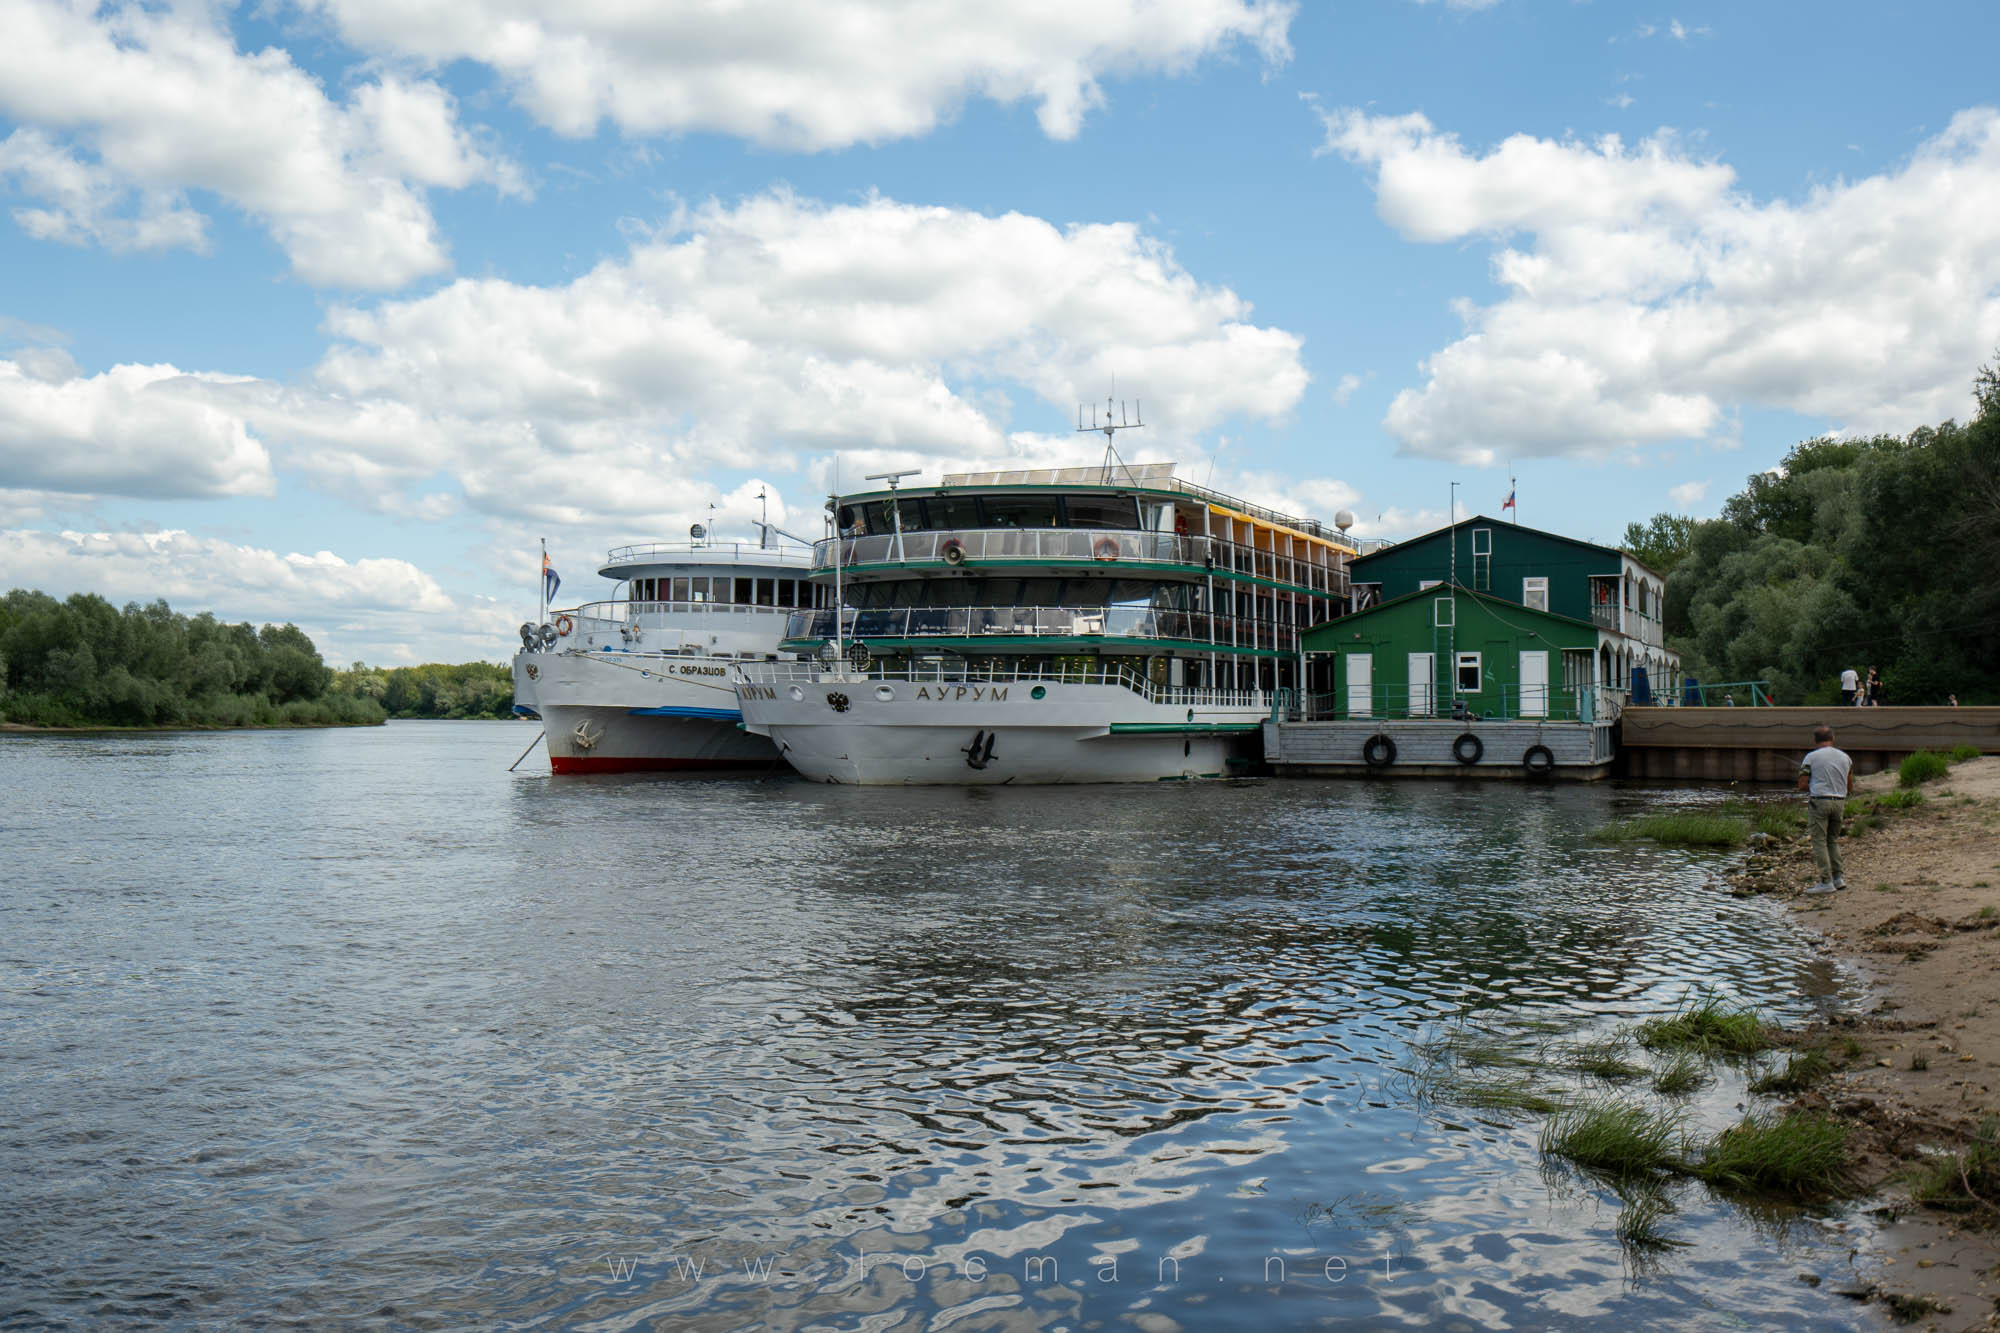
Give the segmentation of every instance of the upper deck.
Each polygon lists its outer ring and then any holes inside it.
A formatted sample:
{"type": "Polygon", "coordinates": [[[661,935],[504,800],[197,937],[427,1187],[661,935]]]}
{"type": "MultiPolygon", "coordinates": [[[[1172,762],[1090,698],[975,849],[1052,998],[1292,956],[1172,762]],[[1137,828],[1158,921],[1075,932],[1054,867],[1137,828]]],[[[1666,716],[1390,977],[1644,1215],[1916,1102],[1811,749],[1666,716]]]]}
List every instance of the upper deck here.
{"type": "Polygon", "coordinates": [[[692,541],[684,542],[634,544],[611,549],[599,571],[601,577],[622,581],[644,576],[696,570],[717,571],[744,569],[767,571],[785,570],[804,574],[812,567],[812,551],[802,546],[763,545],[748,542],[692,541]]]}

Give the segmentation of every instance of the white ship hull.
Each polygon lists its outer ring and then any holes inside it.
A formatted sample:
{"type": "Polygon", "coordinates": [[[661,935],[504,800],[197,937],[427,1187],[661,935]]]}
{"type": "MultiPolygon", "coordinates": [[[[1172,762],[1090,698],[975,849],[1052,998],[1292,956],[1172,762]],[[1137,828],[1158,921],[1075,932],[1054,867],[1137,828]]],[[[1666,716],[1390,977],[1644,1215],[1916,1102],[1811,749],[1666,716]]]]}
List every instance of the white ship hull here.
{"type": "Polygon", "coordinates": [[[552,772],[563,774],[644,771],[694,771],[776,768],[780,761],[772,742],[742,731],[731,679],[735,664],[727,659],[616,652],[529,654],[535,707],[544,722],[552,772]]]}
{"type": "Polygon", "coordinates": [[[824,673],[791,678],[751,668],[753,675],[738,690],[747,732],[770,738],[787,763],[811,781],[868,785],[985,785],[1135,782],[1222,777],[1255,753],[1260,725],[1269,708],[1237,694],[1226,703],[1190,699],[1151,700],[1121,685],[1064,683],[1058,680],[950,681],[824,673]]]}

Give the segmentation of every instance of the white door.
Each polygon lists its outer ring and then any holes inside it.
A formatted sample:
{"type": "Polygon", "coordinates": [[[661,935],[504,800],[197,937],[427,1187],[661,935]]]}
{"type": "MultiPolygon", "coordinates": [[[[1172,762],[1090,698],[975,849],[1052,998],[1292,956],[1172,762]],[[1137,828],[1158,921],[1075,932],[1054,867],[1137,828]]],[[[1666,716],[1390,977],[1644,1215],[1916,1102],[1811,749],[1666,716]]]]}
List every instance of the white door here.
{"type": "Polygon", "coordinates": [[[1358,718],[1372,717],[1372,653],[1349,653],[1344,657],[1348,675],[1348,716],[1358,718]]]}
{"type": "Polygon", "coordinates": [[[1411,717],[1429,716],[1434,713],[1435,671],[1435,655],[1431,653],[1410,653],[1408,657],[1408,712],[1411,717]]]}
{"type": "Polygon", "coordinates": [[[1545,650],[1537,651],[1523,651],[1519,653],[1520,717],[1546,717],[1548,713],[1549,690],[1548,655],[1545,650]]]}

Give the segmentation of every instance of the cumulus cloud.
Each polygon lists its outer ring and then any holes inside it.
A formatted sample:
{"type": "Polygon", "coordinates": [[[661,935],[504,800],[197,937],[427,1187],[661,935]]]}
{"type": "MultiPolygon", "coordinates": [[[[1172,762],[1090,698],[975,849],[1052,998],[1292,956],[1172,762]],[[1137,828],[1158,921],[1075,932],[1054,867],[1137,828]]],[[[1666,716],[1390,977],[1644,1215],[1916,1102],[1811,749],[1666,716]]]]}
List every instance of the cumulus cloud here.
{"type": "Polygon", "coordinates": [[[1041,449],[1069,464],[1097,448],[1064,431],[1041,436],[1009,428],[1015,393],[1038,400],[1037,416],[1062,421],[1110,385],[1144,402],[1154,448],[1175,450],[1232,415],[1279,419],[1299,402],[1308,381],[1296,335],[1251,323],[1249,306],[1232,292],[1197,283],[1162,246],[1126,223],[1059,228],[1039,219],[873,200],[834,208],[778,194],[686,210],[663,232],[561,287],[465,278],[421,299],[335,309],[329,323],[338,340],[306,385],[240,385],[233,409],[282,451],[282,461],[335,488],[377,496],[446,471],[476,511],[562,523],[606,524],[623,516],[685,513],[689,474],[769,467],[792,469],[832,450],[850,451],[856,472],[1010,458],[1041,449]]]}
{"type": "Polygon", "coordinates": [[[1492,305],[1459,304],[1467,333],[1424,362],[1425,385],[1398,393],[1384,423],[1410,453],[1487,465],[1507,456],[1606,455],[1678,438],[1729,439],[1732,409],[1741,405],[1788,409],[1860,431],[1901,431],[1967,411],[1971,371],[2000,339],[2000,111],[1968,109],[1891,173],[1817,187],[1799,201],[1756,202],[1738,188],[1734,173],[1663,131],[1630,148],[1614,135],[1588,142],[1513,136],[1481,156],[1419,115],[1376,117],[1352,109],[1325,113],[1326,149],[1374,172],[1378,214],[1413,242],[1485,241],[1494,247],[1491,272],[1506,294],[1492,305]]]}
{"type": "Polygon", "coordinates": [[[136,250],[204,244],[207,220],[189,203],[187,191],[210,191],[261,220],[305,282],[383,290],[447,268],[448,261],[424,195],[426,187],[460,188],[483,181],[517,193],[522,187],[516,169],[482,150],[458,122],[455,103],[439,85],[382,75],[338,104],[282,50],[241,53],[217,15],[197,6],[165,10],[0,0],[0,112],[23,124],[0,145],[0,179],[36,202],[13,210],[19,226],[44,239],[136,250]]]}
{"type": "Polygon", "coordinates": [[[238,377],[185,373],[170,365],[121,365],[95,377],[79,375],[68,354],[57,349],[32,349],[0,362],[0,486],[14,490],[151,497],[209,497],[270,494],[274,487],[269,456],[241,416],[224,401],[235,387],[249,382],[238,377]]]}
{"type": "Polygon", "coordinates": [[[1670,488],[1669,495],[1673,502],[1683,509],[1691,508],[1704,500],[1712,484],[1712,480],[1702,480],[1683,483],[1670,488]]]}
{"type": "Polygon", "coordinates": [[[385,660],[419,654],[427,660],[465,660],[467,656],[489,657],[505,648],[516,621],[506,610],[484,599],[453,599],[432,576],[404,560],[387,558],[346,559],[330,551],[285,554],[177,530],[135,532],[0,530],[0,562],[13,586],[38,588],[57,596],[92,591],[116,603],[164,598],[180,612],[210,611],[222,619],[298,623],[333,661],[385,660]]]}
{"type": "Polygon", "coordinates": [[[1076,135],[1087,112],[1105,101],[1100,78],[1151,72],[1178,73],[1214,52],[1247,43],[1273,64],[1289,57],[1287,31],[1296,6],[1283,0],[1072,0],[1068,3],[965,5],[942,0],[750,0],[724,5],[629,5],[586,0],[311,0],[354,45],[381,54],[430,62],[477,61],[501,73],[529,112],[560,133],[582,137],[607,119],[628,133],[712,131],[789,149],[825,149],[924,134],[971,98],[1034,103],[1043,132],[1060,139],[1076,135]]]}

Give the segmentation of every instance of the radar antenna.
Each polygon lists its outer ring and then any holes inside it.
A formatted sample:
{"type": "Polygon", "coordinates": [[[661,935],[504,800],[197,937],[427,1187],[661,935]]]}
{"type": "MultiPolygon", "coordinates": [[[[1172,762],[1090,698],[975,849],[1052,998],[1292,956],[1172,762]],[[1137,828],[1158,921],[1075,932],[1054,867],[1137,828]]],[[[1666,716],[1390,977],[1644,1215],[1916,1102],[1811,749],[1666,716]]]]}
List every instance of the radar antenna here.
{"type": "Polygon", "coordinates": [[[1103,433],[1107,441],[1102,468],[1102,479],[1105,484],[1112,484],[1116,482],[1115,469],[1125,469],[1127,482],[1131,479],[1130,470],[1115,448],[1115,432],[1143,427],[1141,407],[1139,400],[1132,401],[1128,416],[1127,405],[1121,400],[1116,401],[1114,410],[1114,399],[1108,397],[1101,424],[1095,406],[1091,411],[1091,425],[1083,425],[1083,407],[1079,405],[1077,433],[1103,433]]]}

